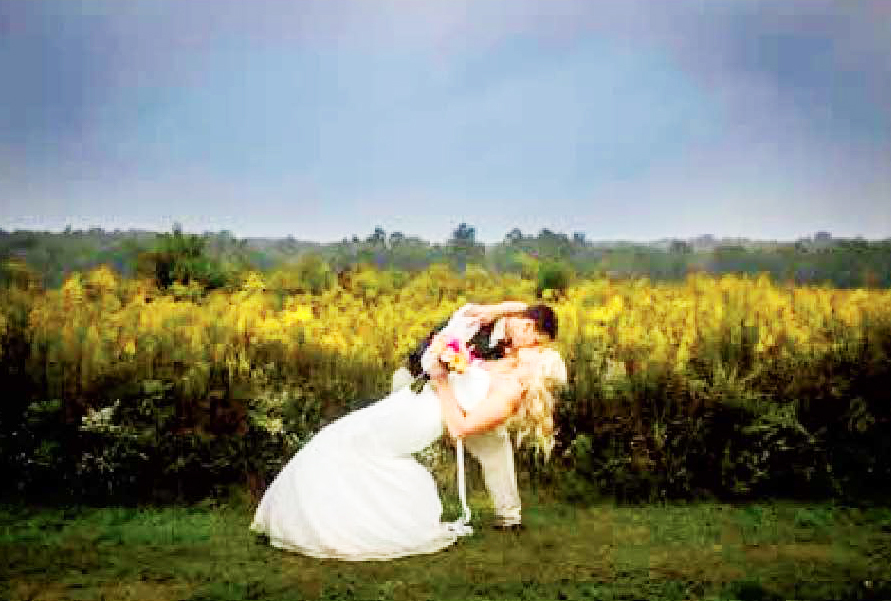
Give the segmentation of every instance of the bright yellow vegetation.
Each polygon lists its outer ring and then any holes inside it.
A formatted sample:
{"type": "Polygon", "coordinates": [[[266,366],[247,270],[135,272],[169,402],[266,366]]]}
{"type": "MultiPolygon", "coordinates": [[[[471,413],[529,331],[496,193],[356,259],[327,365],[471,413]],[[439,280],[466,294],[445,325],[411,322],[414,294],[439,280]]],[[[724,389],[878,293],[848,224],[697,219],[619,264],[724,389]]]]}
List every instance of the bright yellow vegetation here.
{"type": "MultiPolygon", "coordinates": [[[[495,276],[474,267],[465,278],[435,265],[397,289],[371,271],[356,274],[347,290],[338,285],[320,294],[285,295],[267,289],[263,274],[250,273],[239,291],[228,293],[217,290],[206,295],[182,285],[171,294],[160,294],[148,281],[122,280],[106,267],[69,277],[59,291],[7,293],[0,310],[0,350],[15,305],[27,309],[27,332],[33,353],[42,353],[47,364],[61,366],[66,389],[73,385],[82,390],[103,376],[128,374],[138,378],[152,378],[160,365],[178,365],[180,383],[193,395],[205,394],[211,368],[222,370],[229,378],[252,379],[260,371],[261,349],[275,349],[274,356],[289,362],[315,347],[360,360],[377,369],[393,371],[423,336],[465,302],[491,302],[510,298],[534,303],[534,282],[513,276],[495,276]]],[[[749,345],[756,366],[787,359],[809,360],[828,352],[842,352],[850,342],[868,338],[871,326],[891,321],[891,291],[777,286],[766,278],[690,276],[683,284],[651,283],[646,280],[612,282],[604,279],[579,282],[551,304],[558,314],[560,330],[557,345],[570,367],[570,376],[586,369],[582,363],[598,357],[609,367],[604,377],[621,378],[634,371],[683,373],[694,359],[720,363],[723,350],[749,345]]]]}

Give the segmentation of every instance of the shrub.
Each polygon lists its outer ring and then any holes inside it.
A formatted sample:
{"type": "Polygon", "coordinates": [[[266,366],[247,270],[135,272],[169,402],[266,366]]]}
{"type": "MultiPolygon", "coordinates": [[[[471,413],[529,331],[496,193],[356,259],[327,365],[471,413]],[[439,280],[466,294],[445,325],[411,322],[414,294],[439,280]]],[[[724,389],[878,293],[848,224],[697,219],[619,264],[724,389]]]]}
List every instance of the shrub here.
{"type": "Polygon", "coordinates": [[[537,280],[536,294],[540,299],[546,290],[550,290],[557,294],[565,294],[566,291],[572,278],[571,268],[564,263],[552,262],[541,264],[538,269],[537,280]]]}

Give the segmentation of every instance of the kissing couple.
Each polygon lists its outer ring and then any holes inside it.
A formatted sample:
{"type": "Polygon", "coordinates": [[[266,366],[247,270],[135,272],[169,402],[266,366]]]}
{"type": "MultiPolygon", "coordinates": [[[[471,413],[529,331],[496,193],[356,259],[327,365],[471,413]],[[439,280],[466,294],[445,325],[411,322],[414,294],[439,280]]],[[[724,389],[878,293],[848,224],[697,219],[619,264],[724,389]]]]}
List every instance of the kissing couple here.
{"type": "Polygon", "coordinates": [[[507,425],[519,432],[519,438],[530,435],[543,442],[548,452],[553,444],[553,409],[556,390],[567,382],[565,361],[552,346],[557,334],[557,319],[551,307],[510,301],[492,305],[466,304],[454,313],[443,330],[432,332],[410,359],[408,368],[396,370],[392,394],[326,425],[292,458],[266,490],[256,510],[250,530],[268,536],[271,545],[315,557],[348,560],[384,560],[439,551],[470,530],[460,523],[441,522],[442,506],[432,474],[412,456],[448,433],[479,459],[500,526],[520,525],[520,503],[507,425]],[[498,350],[490,359],[473,359],[465,368],[450,371],[440,355],[445,339],[465,344],[481,333],[492,332],[488,345],[498,350]],[[418,394],[410,384],[413,376],[428,378],[418,394]]]}

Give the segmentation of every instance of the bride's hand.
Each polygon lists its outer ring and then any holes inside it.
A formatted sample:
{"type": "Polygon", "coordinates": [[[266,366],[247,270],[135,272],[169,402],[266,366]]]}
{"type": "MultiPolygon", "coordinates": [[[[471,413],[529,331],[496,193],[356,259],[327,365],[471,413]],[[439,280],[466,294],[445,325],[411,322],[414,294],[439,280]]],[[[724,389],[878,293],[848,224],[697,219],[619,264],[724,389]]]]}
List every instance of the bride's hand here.
{"type": "Polygon", "coordinates": [[[447,379],[448,371],[444,364],[440,361],[435,361],[428,374],[432,382],[438,382],[447,379]]]}
{"type": "Polygon", "coordinates": [[[503,314],[520,313],[524,312],[529,308],[528,304],[520,301],[505,301],[500,304],[500,309],[503,314]]]}
{"type": "Polygon", "coordinates": [[[471,304],[464,310],[464,315],[468,318],[476,320],[483,320],[487,317],[488,313],[488,306],[482,305],[471,304]]]}

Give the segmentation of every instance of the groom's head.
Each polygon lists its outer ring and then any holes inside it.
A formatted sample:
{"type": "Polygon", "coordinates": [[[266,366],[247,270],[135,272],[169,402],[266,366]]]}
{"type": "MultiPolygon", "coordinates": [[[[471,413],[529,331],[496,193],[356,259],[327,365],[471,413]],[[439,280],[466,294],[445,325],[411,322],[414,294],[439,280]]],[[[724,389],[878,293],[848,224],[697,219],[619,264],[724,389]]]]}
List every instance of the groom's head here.
{"type": "Polygon", "coordinates": [[[555,313],[548,305],[541,304],[530,306],[520,314],[512,316],[506,318],[505,327],[505,335],[510,341],[511,346],[518,348],[537,345],[553,341],[556,337],[557,331],[557,318],[555,313]]]}

